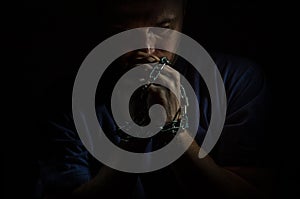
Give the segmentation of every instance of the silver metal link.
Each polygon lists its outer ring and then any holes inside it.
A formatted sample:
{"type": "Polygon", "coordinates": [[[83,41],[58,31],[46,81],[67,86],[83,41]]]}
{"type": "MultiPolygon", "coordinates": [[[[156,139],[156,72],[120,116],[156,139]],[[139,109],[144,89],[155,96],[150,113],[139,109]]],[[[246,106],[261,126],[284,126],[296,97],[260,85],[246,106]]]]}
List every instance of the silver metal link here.
{"type": "Polygon", "coordinates": [[[149,82],[151,82],[151,83],[155,81],[156,81],[156,80],[159,76],[161,72],[164,68],[164,67],[166,64],[164,63],[162,64],[157,64],[152,70],[149,76],[149,82]]]}
{"type": "Polygon", "coordinates": [[[188,123],[187,108],[189,105],[188,96],[187,98],[186,92],[184,88],[181,83],[180,87],[181,93],[181,118],[180,127],[183,129],[187,129],[189,127],[188,123]]]}

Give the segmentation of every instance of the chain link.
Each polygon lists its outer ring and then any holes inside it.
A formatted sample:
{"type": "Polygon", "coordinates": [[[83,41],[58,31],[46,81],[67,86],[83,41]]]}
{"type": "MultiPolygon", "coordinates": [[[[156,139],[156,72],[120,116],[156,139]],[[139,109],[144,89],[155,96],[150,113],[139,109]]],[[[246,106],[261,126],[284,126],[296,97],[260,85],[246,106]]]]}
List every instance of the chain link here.
{"type": "Polygon", "coordinates": [[[161,72],[164,68],[166,64],[171,65],[171,62],[165,57],[164,57],[160,59],[159,64],[155,65],[155,66],[151,72],[150,71],[149,79],[148,81],[152,83],[152,82],[156,81],[156,80],[159,76],[161,72]]]}
{"type": "Polygon", "coordinates": [[[188,96],[187,98],[186,92],[184,88],[181,83],[180,87],[181,93],[181,121],[180,126],[182,129],[186,129],[189,128],[187,112],[187,108],[189,105],[188,96]]]}

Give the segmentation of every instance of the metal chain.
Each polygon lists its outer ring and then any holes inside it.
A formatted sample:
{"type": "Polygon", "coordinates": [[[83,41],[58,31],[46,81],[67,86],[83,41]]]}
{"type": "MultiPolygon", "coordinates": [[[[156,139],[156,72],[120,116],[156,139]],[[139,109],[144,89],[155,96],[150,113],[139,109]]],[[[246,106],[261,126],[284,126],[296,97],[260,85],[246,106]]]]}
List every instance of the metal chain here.
{"type": "Polygon", "coordinates": [[[189,105],[188,96],[187,98],[186,92],[184,88],[181,83],[180,87],[181,93],[181,119],[180,126],[182,129],[186,129],[189,128],[188,118],[187,113],[187,108],[189,105]]]}
{"type": "Polygon", "coordinates": [[[149,78],[149,82],[151,82],[151,83],[155,81],[156,81],[156,80],[159,76],[161,72],[164,68],[164,67],[166,64],[171,65],[170,61],[165,57],[164,57],[160,59],[159,64],[155,65],[155,66],[150,73],[149,78]]]}

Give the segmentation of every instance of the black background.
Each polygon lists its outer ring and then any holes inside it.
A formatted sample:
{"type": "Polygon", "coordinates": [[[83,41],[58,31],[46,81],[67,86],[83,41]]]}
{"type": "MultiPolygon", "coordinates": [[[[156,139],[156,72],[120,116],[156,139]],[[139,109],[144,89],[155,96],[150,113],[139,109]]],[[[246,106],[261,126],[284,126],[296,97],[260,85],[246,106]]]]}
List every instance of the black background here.
{"type": "MultiPolygon", "coordinates": [[[[4,157],[3,170],[5,186],[4,190],[11,196],[3,198],[10,198],[15,195],[34,199],[34,192],[38,175],[37,156],[41,155],[39,151],[39,142],[38,137],[41,132],[37,128],[35,122],[44,106],[47,106],[44,94],[48,87],[68,75],[74,76],[81,63],[90,50],[100,42],[96,35],[101,29],[93,13],[81,12],[81,8],[66,1],[32,1],[19,2],[12,6],[12,11],[7,15],[8,27],[8,34],[13,38],[9,44],[8,51],[12,51],[13,56],[9,57],[12,67],[16,85],[12,85],[8,92],[11,97],[12,108],[8,116],[13,122],[8,124],[7,132],[8,138],[4,140],[10,143],[14,143],[14,147],[6,147],[2,150],[4,157]],[[90,15],[90,20],[86,20],[85,15],[90,15]]],[[[292,133],[288,126],[290,121],[285,112],[290,95],[284,95],[289,92],[282,83],[285,79],[282,72],[284,66],[280,60],[283,49],[279,47],[282,41],[277,31],[283,28],[284,21],[278,16],[283,12],[280,5],[251,1],[200,1],[192,0],[188,6],[185,29],[186,34],[197,40],[208,52],[217,51],[249,58],[261,65],[267,77],[271,94],[270,104],[273,108],[270,115],[270,138],[266,144],[269,152],[270,165],[274,168],[276,186],[274,192],[276,196],[288,198],[297,190],[292,185],[296,184],[295,172],[297,168],[294,164],[296,156],[290,151],[295,151],[295,142],[290,140],[292,133]]]]}

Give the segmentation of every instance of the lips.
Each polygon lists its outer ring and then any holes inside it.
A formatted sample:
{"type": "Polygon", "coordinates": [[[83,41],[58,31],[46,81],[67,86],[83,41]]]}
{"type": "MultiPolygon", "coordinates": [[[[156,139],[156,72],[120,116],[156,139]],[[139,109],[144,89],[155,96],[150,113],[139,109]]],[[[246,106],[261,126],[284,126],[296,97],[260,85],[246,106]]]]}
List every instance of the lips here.
{"type": "MultiPolygon", "coordinates": [[[[119,58],[117,62],[120,67],[118,68],[123,71],[121,72],[123,73],[128,71],[135,67],[135,66],[143,64],[148,64],[158,62],[160,61],[160,59],[158,55],[150,54],[145,51],[137,50],[138,51],[133,51],[125,54],[119,58]]],[[[158,50],[156,54],[160,54],[158,50]]]]}
{"type": "Polygon", "coordinates": [[[142,64],[153,63],[158,61],[152,57],[136,57],[133,59],[132,60],[133,65],[142,64]]]}
{"type": "Polygon", "coordinates": [[[156,55],[146,53],[141,51],[137,51],[137,53],[136,53],[129,58],[130,65],[131,64],[135,65],[140,64],[142,64],[158,62],[160,60],[159,57],[155,56],[156,55]]]}

